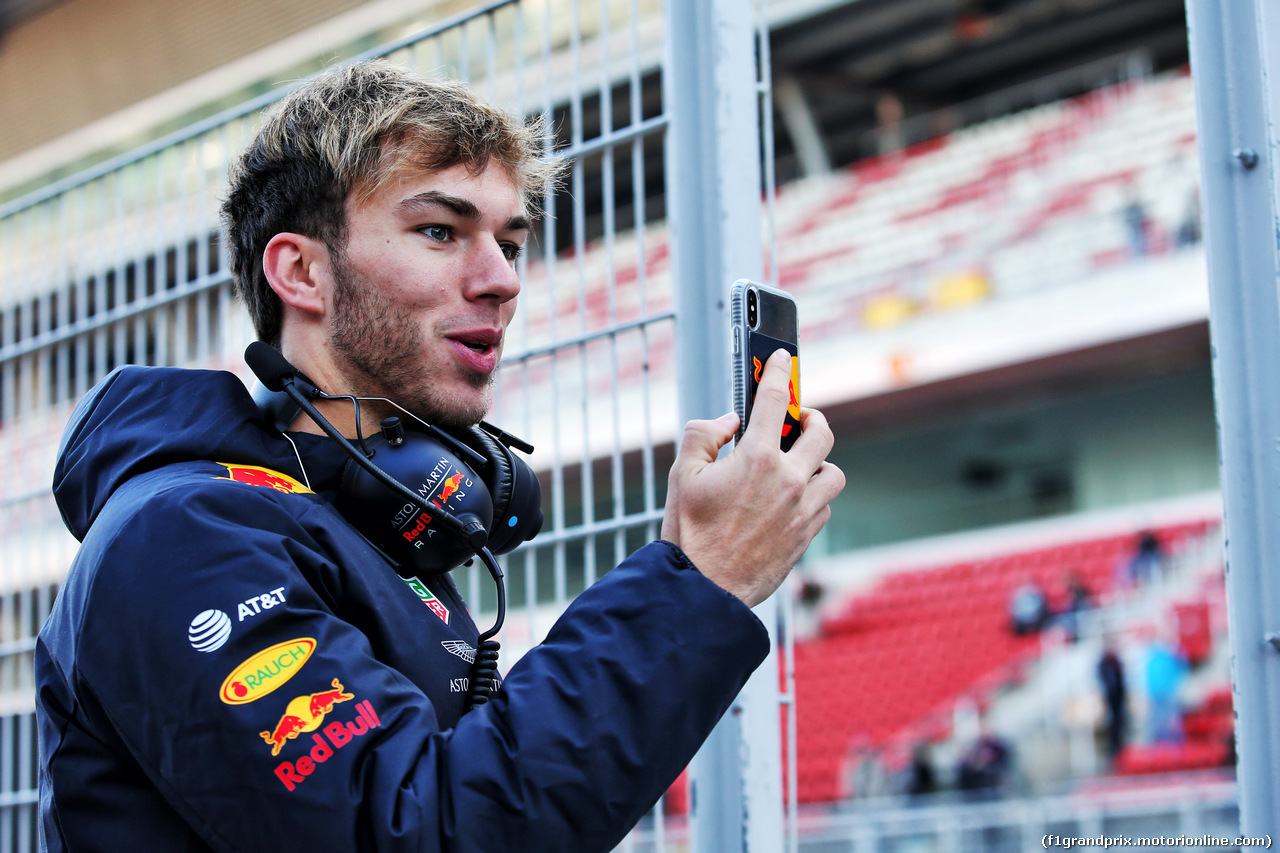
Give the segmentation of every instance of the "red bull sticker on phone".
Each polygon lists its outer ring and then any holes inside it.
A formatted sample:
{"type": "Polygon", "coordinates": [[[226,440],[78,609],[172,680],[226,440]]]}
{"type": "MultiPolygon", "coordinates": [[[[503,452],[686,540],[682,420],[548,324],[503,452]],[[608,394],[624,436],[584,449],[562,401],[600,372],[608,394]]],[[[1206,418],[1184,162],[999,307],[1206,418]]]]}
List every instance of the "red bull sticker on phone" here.
{"type": "Polygon", "coordinates": [[[748,393],[747,412],[749,418],[754,402],[764,364],[772,353],[778,349],[784,349],[791,353],[791,376],[789,384],[789,402],[780,437],[781,446],[784,451],[790,448],[801,432],[800,418],[801,414],[799,388],[799,361],[795,345],[758,333],[750,333],[749,338],[750,342],[749,353],[751,357],[752,376],[748,393]]]}
{"type": "Polygon", "coordinates": [[[317,641],[313,638],[298,638],[263,649],[244,661],[227,676],[219,690],[219,697],[225,704],[236,705],[247,704],[268,695],[291,679],[300,669],[315,651],[317,641]]]}
{"type": "Polygon", "coordinates": [[[264,467],[217,462],[228,470],[228,476],[213,478],[233,481],[250,485],[268,488],[285,493],[301,493],[310,494],[315,493],[298,481],[287,475],[264,467]]]}

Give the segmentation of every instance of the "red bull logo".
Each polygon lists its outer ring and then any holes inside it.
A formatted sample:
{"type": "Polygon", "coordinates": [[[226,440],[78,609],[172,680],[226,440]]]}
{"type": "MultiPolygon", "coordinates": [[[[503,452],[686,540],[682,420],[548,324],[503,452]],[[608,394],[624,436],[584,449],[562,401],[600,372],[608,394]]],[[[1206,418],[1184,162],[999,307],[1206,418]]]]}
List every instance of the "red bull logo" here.
{"type": "MultiPolygon", "coordinates": [[[[797,356],[791,356],[791,377],[789,383],[789,402],[787,410],[788,416],[799,423],[801,416],[798,391],[799,385],[799,360],[797,356]]],[[[759,358],[753,356],[754,379],[758,384],[763,365],[759,358]]],[[[784,423],[781,434],[785,438],[794,426],[790,423],[784,423]]]]}
{"type": "Polygon", "coordinates": [[[320,727],[325,717],[333,708],[335,704],[353,699],[353,694],[346,693],[338,679],[334,678],[331,683],[333,689],[296,697],[287,704],[285,713],[271,731],[260,732],[260,736],[272,749],[272,755],[276,757],[288,740],[296,739],[301,733],[310,732],[320,727]]]}
{"type": "Polygon", "coordinates": [[[290,703],[290,710],[297,703],[301,714],[286,712],[272,732],[260,733],[264,740],[273,745],[272,755],[277,755],[287,741],[298,737],[299,733],[320,730],[311,735],[311,746],[307,753],[291,761],[282,761],[273,771],[288,791],[292,791],[339,750],[381,725],[378,715],[368,700],[356,703],[354,719],[329,722],[321,728],[325,715],[329,714],[334,704],[352,699],[353,695],[344,692],[338,680],[333,679],[334,690],[298,697],[290,703]],[[319,711],[318,718],[309,722],[304,717],[309,715],[313,702],[319,711]]]}
{"type": "MultiPolygon", "coordinates": [[[[429,516],[425,513],[421,513],[419,516],[415,525],[403,531],[401,534],[408,542],[415,542],[424,531],[428,532],[429,537],[432,531],[427,530],[431,520],[429,516]]],[[[420,543],[415,547],[421,547],[420,543]]]]}
{"type": "Polygon", "coordinates": [[[215,477],[215,479],[229,480],[255,486],[269,488],[286,493],[301,493],[312,494],[312,490],[288,475],[258,466],[246,465],[240,465],[218,462],[228,470],[228,477],[215,477]]]}
{"type": "Polygon", "coordinates": [[[464,475],[455,469],[454,474],[447,478],[442,485],[439,495],[432,501],[440,507],[445,506],[450,498],[454,496],[458,491],[464,479],[464,475]]]}

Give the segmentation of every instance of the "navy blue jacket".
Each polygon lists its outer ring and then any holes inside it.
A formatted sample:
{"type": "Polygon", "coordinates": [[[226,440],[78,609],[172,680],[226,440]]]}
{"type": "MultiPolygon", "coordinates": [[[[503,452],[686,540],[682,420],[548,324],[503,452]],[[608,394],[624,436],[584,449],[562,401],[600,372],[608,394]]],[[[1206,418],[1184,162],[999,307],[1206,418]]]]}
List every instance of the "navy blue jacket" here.
{"type": "Polygon", "coordinates": [[[55,474],[55,493],[66,524],[83,543],[36,649],[42,837],[49,850],[244,851],[605,851],[616,845],[680,772],[768,650],[767,632],[746,606],[701,575],[676,546],[660,542],[642,548],[576,599],[541,644],[513,666],[493,701],[463,717],[464,688],[478,633],[448,576],[410,584],[335,511],[328,500],[346,458],[322,436],[296,435],[311,488],[306,488],[292,446],[265,422],[238,379],[229,373],[129,367],[114,372],[81,401],[67,429],[55,474]]]}

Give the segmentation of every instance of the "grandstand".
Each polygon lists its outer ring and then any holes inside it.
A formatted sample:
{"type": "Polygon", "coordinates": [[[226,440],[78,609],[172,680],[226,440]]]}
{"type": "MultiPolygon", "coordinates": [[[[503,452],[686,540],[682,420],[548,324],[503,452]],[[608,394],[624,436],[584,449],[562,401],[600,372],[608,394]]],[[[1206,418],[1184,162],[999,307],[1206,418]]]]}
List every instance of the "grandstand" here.
{"type": "MultiPolygon", "coordinates": [[[[798,573],[819,600],[795,598],[780,674],[796,713],[783,727],[803,851],[837,849],[879,838],[893,849],[931,840],[951,849],[1024,849],[1037,827],[1122,832],[1148,826],[1232,827],[1235,818],[1219,495],[1193,96],[1180,2],[779,0],[769,6],[776,123],[769,141],[780,183],[766,205],[769,275],[800,304],[804,400],[828,413],[849,486],[798,573]],[[1174,636],[1190,668],[1178,696],[1183,737],[1167,744],[1148,737],[1144,666],[1156,639],[1174,636]],[[1004,799],[974,802],[958,795],[954,771],[983,719],[1014,747],[1004,799]],[[1118,645],[1130,678],[1132,725],[1128,746],[1109,762],[1096,735],[1103,718],[1094,665],[1107,638],[1118,645]],[[1061,623],[1021,637],[1009,630],[1007,604],[1016,586],[1034,580],[1061,613],[1071,574],[1081,577],[1092,601],[1073,638],[1061,623]],[[1123,571],[1142,531],[1155,531],[1168,559],[1155,577],[1130,583],[1123,571]],[[940,791],[924,798],[906,798],[911,753],[927,744],[940,791]]],[[[62,424],[89,381],[128,360],[239,370],[247,329],[229,295],[214,211],[224,165],[252,119],[236,120],[157,155],[195,165],[179,179],[151,159],[79,197],[51,182],[68,170],[47,158],[50,208],[11,202],[0,213],[0,745],[28,750],[0,771],[0,850],[31,850],[21,827],[33,801],[30,762],[32,639],[75,549],[45,493],[62,424]],[[149,202],[113,212],[112,183],[148,186],[149,202]]],[[[530,254],[507,352],[523,354],[500,377],[496,419],[555,456],[536,460],[556,516],[553,546],[511,564],[512,613],[503,640],[510,655],[533,644],[569,599],[621,552],[654,534],[677,429],[673,257],[681,248],[665,219],[661,134],[639,135],[612,189],[599,153],[554,203],[558,223],[530,254]],[[587,426],[606,409],[614,414],[610,433],[587,426]],[[585,343],[557,353],[567,336],[585,343]]],[[[607,103],[632,96],[631,117],[647,122],[660,95],[656,4],[641,3],[636,69],[573,79],[569,26],[557,18],[549,115],[599,129],[611,121],[607,103]]],[[[681,783],[633,844],[680,844],[689,797],[681,783]]],[[[57,6],[36,5],[9,33],[18,43],[57,6]]],[[[496,91],[516,90],[505,66],[488,79],[496,91]]],[[[461,588],[487,607],[473,572],[461,588]]],[[[206,92],[217,104],[254,88],[206,92]]],[[[82,165],[103,153],[88,146],[71,159],[82,165]]],[[[379,34],[389,33],[387,3],[379,6],[379,34]]],[[[410,19],[437,20],[423,2],[410,19]]]]}
{"type": "MultiPolygon", "coordinates": [[[[944,565],[888,571],[870,590],[849,597],[832,616],[823,620],[815,637],[798,644],[796,660],[798,723],[799,798],[803,802],[832,801],[869,793],[848,790],[855,746],[880,754],[888,765],[902,767],[915,743],[945,740],[951,733],[954,707],[963,699],[976,706],[989,706],[1001,690],[1025,679],[1027,670],[1049,651],[1059,651],[1037,634],[1018,635],[1011,630],[1007,605],[1018,586],[1029,581],[1046,590],[1050,611],[1061,614],[1070,606],[1067,581],[1076,575],[1090,593],[1092,621],[1106,614],[1113,619],[1123,593],[1120,571],[1135,551],[1135,534],[1069,541],[1040,548],[944,565]],[[874,697],[874,701],[850,701],[855,697],[874,697]]],[[[1161,527],[1154,532],[1173,560],[1206,533],[1208,520],[1161,527]]],[[[1125,760],[1125,771],[1137,771],[1137,761],[1125,760]]],[[[1091,640],[1097,633],[1083,632],[1091,640]]]]}

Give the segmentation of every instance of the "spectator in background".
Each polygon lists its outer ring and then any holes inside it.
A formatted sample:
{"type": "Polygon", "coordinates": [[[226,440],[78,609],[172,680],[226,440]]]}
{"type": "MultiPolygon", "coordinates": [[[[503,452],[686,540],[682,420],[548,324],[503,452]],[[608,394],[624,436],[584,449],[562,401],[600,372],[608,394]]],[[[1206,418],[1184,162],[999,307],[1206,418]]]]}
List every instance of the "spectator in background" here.
{"type": "Polygon", "coordinates": [[[1201,241],[1201,218],[1199,192],[1197,187],[1192,187],[1188,193],[1182,218],[1176,230],[1176,246],[1181,247],[1197,244],[1201,241]]]}
{"type": "Polygon", "coordinates": [[[1120,582],[1122,586],[1129,587],[1145,583],[1161,571],[1165,556],[1163,547],[1155,533],[1148,530],[1140,534],[1136,550],[1130,559],[1122,564],[1120,582]]]}
{"type": "Polygon", "coordinates": [[[914,747],[910,764],[908,770],[908,775],[905,793],[911,797],[926,796],[938,792],[937,776],[932,760],[929,744],[925,742],[921,742],[914,747]]]}
{"type": "Polygon", "coordinates": [[[807,575],[802,575],[795,596],[795,605],[792,611],[794,636],[798,640],[807,640],[817,636],[820,630],[820,606],[825,596],[825,587],[817,580],[807,575]]]}
{"type": "Polygon", "coordinates": [[[1001,794],[1013,757],[1010,745],[992,731],[984,716],[979,736],[961,757],[957,774],[957,785],[966,796],[976,798],[996,797],[1001,794]]]}
{"type": "Polygon", "coordinates": [[[1097,665],[1097,674],[1101,689],[1105,709],[1104,728],[1104,740],[1106,756],[1112,763],[1124,745],[1128,727],[1128,698],[1124,666],[1116,650],[1114,642],[1111,638],[1106,638],[1104,645],[1104,649],[1097,665]]]}
{"type": "Polygon", "coordinates": [[[1068,575],[1066,587],[1066,600],[1064,608],[1059,618],[1063,627],[1072,643],[1078,642],[1079,636],[1079,614],[1092,606],[1090,593],[1078,571],[1072,570],[1068,575]]]}
{"type": "Polygon", "coordinates": [[[858,798],[866,798],[882,796],[889,792],[885,770],[878,754],[869,740],[859,735],[852,747],[851,770],[849,781],[852,796],[858,798]]]}
{"type": "Polygon", "coordinates": [[[1127,230],[1131,253],[1135,257],[1145,256],[1149,251],[1149,237],[1150,223],[1147,211],[1135,191],[1130,196],[1122,212],[1125,225],[1127,230]]]}
{"type": "Polygon", "coordinates": [[[1148,648],[1144,668],[1145,687],[1149,704],[1147,719],[1148,740],[1153,743],[1182,743],[1183,737],[1180,703],[1180,692],[1188,671],[1187,662],[1180,648],[1164,636],[1157,636],[1148,648]]]}
{"type": "Polygon", "coordinates": [[[1011,627],[1015,634],[1022,636],[1038,632],[1043,629],[1050,615],[1045,591],[1029,576],[1014,591],[1009,601],[1008,610],[1011,627]]]}

